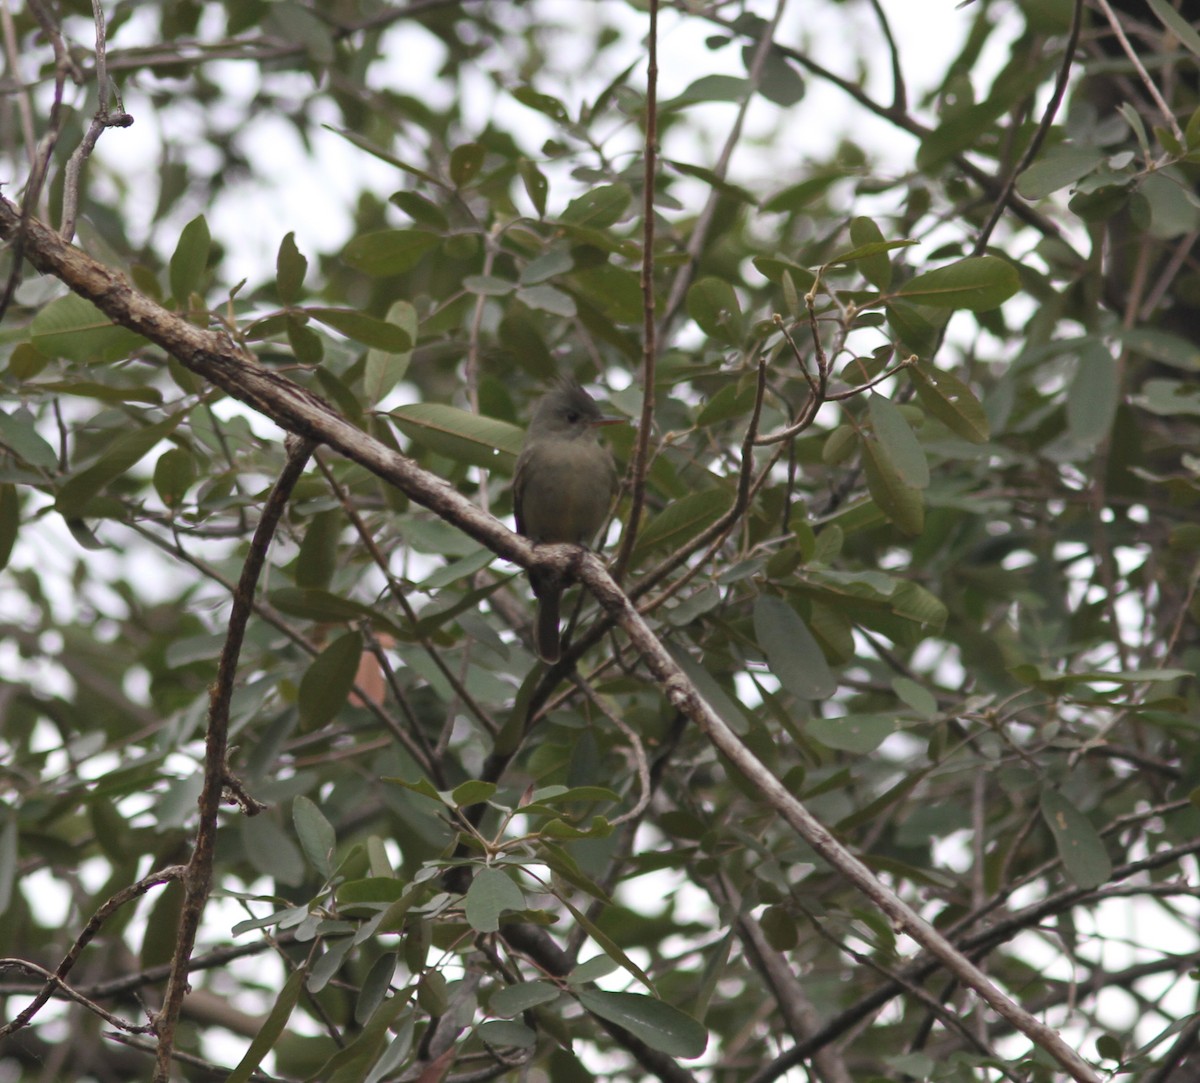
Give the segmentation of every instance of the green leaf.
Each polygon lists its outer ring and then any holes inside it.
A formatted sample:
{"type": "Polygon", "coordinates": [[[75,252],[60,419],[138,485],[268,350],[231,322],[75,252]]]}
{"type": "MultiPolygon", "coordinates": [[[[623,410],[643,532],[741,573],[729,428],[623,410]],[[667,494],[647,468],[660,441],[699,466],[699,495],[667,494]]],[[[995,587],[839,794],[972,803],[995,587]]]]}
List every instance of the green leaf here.
{"type": "Polygon", "coordinates": [[[1200,228],[1200,209],[1184,178],[1175,170],[1169,168],[1148,175],[1141,180],[1134,198],[1133,213],[1135,224],[1148,230],[1153,237],[1164,239],[1177,238],[1200,228]]]}
{"type": "Polygon", "coordinates": [[[382,231],[361,235],[350,241],[343,252],[343,259],[349,266],[369,276],[380,277],[401,274],[415,267],[428,252],[439,246],[441,240],[436,234],[421,230],[398,230],[382,231]]]}
{"type": "MultiPolygon", "coordinates": [[[[392,1021],[402,1006],[407,1003],[408,996],[397,996],[383,1002],[382,1011],[377,1011],[372,1017],[372,1023],[381,1016],[386,1016],[380,1032],[384,1041],[388,1038],[388,1030],[393,1030],[395,1035],[376,1061],[370,1072],[362,1079],[362,1083],[381,1083],[384,1079],[393,1079],[409,1056],[413,1042],[415,1028],[414,1015],[410,1013],[393,1028],[392,1021]]],[[[353,1067],[347,1069],[347,1079],[335,1080],[331,1083],[358,1083],[352,1076],[353,1067]]]]}
{"type": "Polygon", "coordinates": [[[694,177],[702,181],[710,187],[735,200],[756,207],[759,201],[751,192],[720,177],[711,169],[669,159],[663,159],[663,163],[681,174],[694,177]]]}
{"type": "Polygon", "coordinates": [[[413,349],[413,340],[406,330],[397,324],[376,318],[356,310],[324,307],[308,307],[302,310],[312,317],[353,339],[366,345],[392,353],[402,353],[413,349]]]}
{"type": "MultiPolygon", "coordinates": [[[[784,108],[797,104],[805,95],[805,81],[780,48],[773,46],[768,49],[763,61],[757,90],[767,100],[784,108]]],[[[746,43],[743,52],[743,58],[748,70],[753,64],[758,47],[758,42],[746,43]]]]}
{"type": "Polygon", "coordinates": [[[350,950],[355,946],[353,938],[349,936],[331,937],[324,939],[325,950],[311,967],[306,988],[312,995],[321,992],[341,968],[350,950]]]}
{"type": "Polygon", "coordinates": [[[692,493],[670,503],[650,520],[637,539],[636,552],[642,554],[658,546],[665,545],[677,548],[703,531],[729,509],[731,497],[718,487],[692,493]]]}
{"type": "Polygon", "coordinates": [[[248,1047],[242,1059],[227,1077],[225,1083],[246,1083],[251,1077],[283,1033],[297,1002],[307,976],[306,968],[302,965],[290,974],[262,1025],[248,1047]]]}
{"type": "Polygon", "coordinates": [[[709,276],[698,280],[688,290],[686,304],[688,314],[706,334],[726,344],[736,345],[742,337],[742,314],[737,296],[731,285],[724,280],[709,276]]]}
{"type": "Polygon", "coordinates": [[[511,91],[513,97],[522,104],[543,114],[560,123],[564,123],[570,120],[568,111],[561,101],[550,95],[538,91],[528,84],[517,87],[511,91]]]}
{"type": "Polygon", "coordinates": [[[548,182],[545,176],[531,160],[522,158],[518,163],[517,168],[528,196],[538,214],[539,218],[545,215],[548,190],[548,182]]]}
{"type": "Polygon", "coordinates": [[[296,585],[303,588],[327,588],[332,580],[338,561],[338,545],[344,523],[344,513],[339,509],[331,509],[313,516],[307,525],[296,561],[295,570],[296,585]]]}
{"type": "Polygon", "coordinates": [[[679,645],[669,640],[667,646],[673,658],[709,705],[734,732],[743,735],[749,731],[749,723],[740,705],[728,695],[710,671],[679,645]]]}
{"type": "MultiPolygon", "coordinates": [[[[886,253],[895,249],[916,245],[917,241],[905,240],[886,241],[880,233],[878,239],[859,242],[854,248],[838,254],[826,261],[825,266],[832,266],[860,262],[864,262],[864,275],[874,282],[867,270],[868,265],[877,274],[890,280],[891,264],[886,258],[886,253]]],[[[877,234],[879,228],[868,219],[858,218],[855,223],[868,222],[877,234]]],[[[869,228],[859,226],[859,234],[870,234],[869,228]]]]}
{"type": "Polygon", "coordinates": [[[560,994],[558,987],[548,982],[528,981],[507,986],[494,993],[488,1003],[489,1010],[496,1015],[506,1017],[516,1016],[532,1008],[556,1000],[560,994]]]}
{"type": "Polygon", "coordinates": [[[920,402],[930,413],[957,435],[975,444],[985,443],[989,438],[989,426],[982,406],[969,387],[955,375],[928,364],[922,363],[907,369],[915,385],[920,402]]]}
{"type": "Polygon", "coordinates": [[[519,911],[525,909],[526,905],[524,894],[508,875],[495,867],[485,867],[475,874],[465,898],[465,913],[468,924],[478,932],[488,933],[497,931],[501,912],[505,910],[519,911]]]}
{"type": "Polygon", "coordinates": [[[753,89],[751,82],[747,78],[715,74],[700,77],[694,81],[678,96],[660,105],[662,111],[673,110],[701,102],[725,102],[740,103],[753,89]]]}
{"type": "Polygon", "coordinates": [[[298,703],[301,729],[308,732],[324,726],[342,709],[353,686],[363,648],[363,637],[357,632],[350,632],[341,636],[326,647],[311,663],[301,679],[298,692],[298,703]]]}
{"type": "Polygon", "coordinates": [[[759,595],[754,604],[753,621],[756,641],[766,657],[771,671],[791,694],[806,700],[825,699],[837,690],[837,682],[820,648],[808,627],[786,600],[772,595],[759,595]]]}
{"type": "Polygon", "coordinates": [[[285,330],[288,341],[298,362],[305,365],[315,366],[320,364],[324,356],[324,339],[308,326],[303,318],[292,313],[288,313],[285,318],[285,330]]]}
{"type": "Polygon", "coordinates": [[[479,1025],[474,1033],[482,1041],[493,1047],[532,1048],[537,1044],[537,1033],[520,1023],[500,1020],[488,1020],[479,1025]]]}
{"type": "Polygon", "coordinates": [[[266,10],[268,24],[276,33],[301,47],[309,58],[320,66],[330,65],[335,59],[335,48],[330,26],[313,11],[294,0],[275,0],[266,10]]]}
{"type": "Polygon", "coordinates": [[[308,261],[299,251],[296,245],[294,232],[288,232],[280,243],[276,261],[276,284],[281,301],[286,305],[292,305],[297,301],[307,272],[308,261]]]}
{"type": "Polygon", "coordinates": [[[924,525],[924,504],[920,490],[906,483],[892,464],[888,455],[878,440],[867,438],[861,441],[863,460],[869,492],[874,502],[901,531],[910,536],[920,535],[924,525]]]}
{"type": "Polygon", "coordinates": [[[1165,416],[1178,415],[1200,415],[1200,390],[1194,380],[1184,381],[1161,378],[1151,378],[1144,382],[1136,398],[1138,405],[1153,413],[1165,416]]]}
{"type": "Polygon", "coordinates": [[[175,250],[170,260],[169,279],[172,294],[178,307],[186,307],[189,296],[196,290],[207,267],[211,243],[211,236],[204,216],[200,215],[187,224],[182,231],[175,250]]]}
{"type": "Polygon", "coordinates": [[[369,606],[324,590],[305,588],[282,588],[272,592],[269,597],[272,604],[285,613],[314,621],[336,623],[368,618],[377,623],[384,623],[382,615],[369,606]]]}
{"type": "Polygon", "coordinates": [[[591,190],[573,200],[563,213],[562,220],[573,225],[604,231],[621,219],[632,201],[632,193],[626,185],[604,185],[591,190]]]}
{"type": "Polygon", "coordinates": [[[17,343],[8,359],[7,372],[18,381],[30,380],[39,374],[51,360],[30,342],[17,343]]]}
{"type": "Polygon", "coordinates": [[[967,258],[919,275],[903,285],[896,295],[919,304],[942,308],[983,311],[995,308],[1017,292],[1020,282],[1017,270],[1008,261],[995,256],[980,256],[967,258]]]}
{"type": "Polygon", "coordinates": [[[107,363],[124,358],[136,350],[148,345],[147,340],[123,327],[116,325],[90,302],[73,293],[53,301],[36,314],[30,324],[31,342],[41,354],[51,358],[59,358],[84,364],[107,363]]]}
{"type": "Polygon", "coordinates": [[[1192,24],[1183,15],[1164,0],[1148,0],[1150,7],[1158,19],[1178,38],[1182,45],[1196,56],[1200,58],[1200,35],[1192,24]]]}
{"type": "Polygon", "coordinates": [[[1100,166],[1105,159],[1099,149],[1063,144],[1051,148],[1020,175],[1017,187],[1021,195],[1028,200],[1039,200],[1075,182],[1100,166]]]}
{"type": "Polygon", "coordinates": [[[391,952],[386,952],[375,961],[363,982],[355,1003],[354,1012],[355,1023],[361,1027],[367,1023],[386,998],[397,964],[397,956],[391,952]]]}
{"type": "Polygon", "coordinates": [[[656,998],[640,994],[584,989],[577,994],[580,1002],[587,1010],[604,1019],[620,1026],[659,1052],[675,1057],[692,1058],[701,1056],[707,1047],[708,1033],[703,1026],[677,1009],[656,998]]]}
{"type": "Polygon", "coordinates": [[[1197,341],[1156,328],[1141,326],[1123,332],[1120,339],[1126,347],[1152,359],[1182,370],[1192,372],[1200,371],[1200,345],[1197,341]]]}
{"type": "MultiPolygon", "coordinates": [[[[7,566],[20,527],[20,501],[14,484],[4,482],[0,487],[0,570],[7,566]]],[[[4,908],[0,908],[1,914],[4,908]]]]}
{"type": "Polygon", "coordinates": [[[300,795],[293,800],[293,822],[303,853],[309,862],[323,877],[328,878],[333,872],[332,855],[336,840],[334,829],[316,804],[306,796],[300,795]]]}
{"type": "Polygon", "coordinates": [[[372,348],[368,350],[363,380],[365,394],[369,404],[376,405],[385,397],[406,374],[413,354],[413,348],[418,338],[418,319],[415,307],[406,300],[398,300],[391,303],[386,316],[386,322],[400,329],[408,339],[410,346],[400,351],[372,348]]]}
{"type": "Polygon", "coordinates": [[[932,719],[937,715],[938,707],[936,698],[927,688],[907,677],[895,677],[891,682],[893,689],[898,697],[915,712],[926,719],[932,719]]]}
{"type": "Polygon", "coordinates": [[[0,446],[18,457],[30,466],[43,471],[56,471],[58,464],[58,456],[54,449],[37,431],[36,419],[26,408],[19,408],[10,415],[0,411],[0,446]]]}
{"type": "Polygon", "coordinates": [[[863,755],[872,752],[889,736],[900,729],[895,716],[864,714],[832,718],[816,717],[808,719],[804,724],[804,732],[828,748],[863,755]]]}
{"type": "Polygon", "coordinates": [[[56,510],[66,518],[79,518],[85,515],[88,504],[108,485],[136,464],[179,425],[186,414],[183,410],[153,425],[123,433],[115,437],[110,446],[95,463],[68,479],[59,489],[55,504],[56,510]]]}
{"type": "Polygon", "coordinates": [[[1084,888],[1095,888],[1106,882],[1112,874],[1112,866],[1103,841],[1089,819],[1061,794],[1053,789],[1047,788],[1042,791],[1040,805],[1042,815],[1050,829],[1066,872],[1073,882],[1084,888]]]}
{"type": "Polygon", "coordinates": [[[19,865],[19,830],[16,816],[8,815],[0,832],[0,915],[7,913],[12,899],[13,888],[16,883],[19,865]]]}
{"type": "Polygon", "coordinates": [[[887,244],[897,247],[910,243],[906,241],[886,242],[882,232],[872,219],[860,216],[853,219],[850,224],[850,235],[855,247],[852,253],[862,253],[853,257],[861,262],[861,270],[868,281],[881,290],[885,290],[890,286],[893,270],[891,262],[886,256],[887,249],[863,252],[868,246],[887,244]]]}
{"type": "Polygon", "coordinates": [[[478,174],[483,164],[485,156],[485,150],[483,146],[477,143],[466,143],[456,147],[451,151],[450,160],[450,176],[456,188],[461,189],[470,183],[478,174]]]}
{"type": "Polygon", "coordinates": [[[191,453],[182,447],[173,447],[166,450],[156,462],[153,478],[154,487],[160,498],[168,508],[175,508],[181,503],[188,489],[194,481],[196,476],[195,461],[191,453]]]}
{"type": "Polygon", "coordinates": [[[472,806],[490,800],[495,794],[497,789],[496,784],[476,779],[471,779],[454,788],[449,795],[449,799],[447,803],[456,808],[462,808],[472,806]]]}
{"type": "Polygon", "coordinates": [[[397,1017],[407,1008],[411,994],[407,991],[386,1000],[349,1044],[335,1053],[310,1076],[324,1083],[377,1083],[407,1057],[413,1038],[412,1016],[396,1027],[397,1033],[395,1039],[390,1041],[390,1030],[397,1017]]]}
{"type": "Polygon", "coordinates": [[[924,451],[900,409],[890,399],[871,391],[868,400],[868,409],[875,435],[897,473],[905,484],[920,489],[927,487],[930,480],[928,465],[924,451]]]}
{"type": "Polygon", "coordinates": [[[416,403],[395,408],[389,415],[405,435],[438,453],[457,461],[495,468],[502,458],[519,454],[525,435],[519,427],[497,419],[482,416],[448,405],[436,403],[416,403]]]}
{"type": "Polygon", "coordinates": [[[1066,398],[1067,431],[1078,445],[1087,449],[1094,448],[1109,435],[1119,402],[1120,392],[1120,372],[1116,361],[1101,341],[1089,340],[1080,351],[1077,367],[1066,398]]]}
{"type": "Polygon", "coordinates": [[[535,310],[544,311],[569,319],[577,314],[576,304],[571,296],[552,286],[546,285],[537,285],[530,287],[522,287],[517,290],[516,296],[523,304],[535,310]]]}
{"type": "Polygon", "coordinates": [[[902,344],[917,355],[930,355],[936,347],[940,328],[945,321],[936,322],[931,319],[928,311],[901,301],[893,301],[885,304],[885,315],[888,323],[902,344]]]}
{"type": "Polygon", "coordinates": [[[392,876],[373,876],[366,879],[347,881],[337,887],[337,900],[340,906],[346,906],[365,903],[391,903],[404,897],[410,888],[403,882],[392,876]]]}

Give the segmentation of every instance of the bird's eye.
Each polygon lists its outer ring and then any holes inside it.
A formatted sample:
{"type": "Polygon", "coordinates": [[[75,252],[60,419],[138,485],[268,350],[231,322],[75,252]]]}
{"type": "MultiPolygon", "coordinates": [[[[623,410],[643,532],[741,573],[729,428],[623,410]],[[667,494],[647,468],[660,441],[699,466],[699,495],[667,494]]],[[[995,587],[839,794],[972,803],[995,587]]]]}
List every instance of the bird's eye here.
{"type": "Polygon", "coordinates": [[[580,420],[581,415],[576,411],[568,411],[566,416],[569,423],[573,424],[580,420]]]}

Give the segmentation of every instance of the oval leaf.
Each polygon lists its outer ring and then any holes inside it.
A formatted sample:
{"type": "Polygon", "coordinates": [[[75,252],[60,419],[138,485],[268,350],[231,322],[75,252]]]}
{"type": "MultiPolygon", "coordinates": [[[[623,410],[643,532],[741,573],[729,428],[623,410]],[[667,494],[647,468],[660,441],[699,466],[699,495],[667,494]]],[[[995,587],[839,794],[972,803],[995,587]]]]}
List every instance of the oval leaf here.
{"type": "Polygon", "coordinates": [[[281,301],[286,305],[294,304],[298,297],[307,272],[308,262],[305,256],[300,253],[296,245],[294,232],[289,232],[282,240],[278,249],[276,265],[276,284],[281,301]]]}
{"type": "Polygon", "coordinates": [[[376,277],[400,274],[415,267],[423,256],[439,244],[439,239],[434,233],[418,230],[387,230],[362,235],[353,239],[344,249],[343,258],[347,264],[365,274],[376,277]]]}
{"type": "Polygon", "coordinates": [[[837,683],[819,646],[805,623],[784,599],[769,595],[761,595],[755,602],[753,619],[756,640],[766,657],[771,670],[787,691],[800,698],[810,700],[826,698],[836,691],[837,683]]]}
{"type": "Polygon", "coordinates": [[[482,416],[448,405],[436,403],[416,403],[396,408],[390,414],[404,434],[434,451],[455,460],[481,466],[495,467],[502,455],[518,455],[525,436],[519,427],[497,419],[482,416]]]}
{"type": "Polygon", "coordinates": [[[658,999],[641,994],[584,989],[577,995],[584,1007],[599,1017],[622,1027],[654,1049],[671,1056],[693,1058],[702,1055],[707,1046],[708,1034],[703,1026],[686,1014],[658,999]]]}
{"type": "Polygon", "coordinates": [[[303,730],[310,731],[323,726],[335,716],[344,704],[353,685],[362,653],[363,641],[359,633],[351,632],[343,635],[326,647],[311,663],[301,680],[298,693],[300,722],[303,730]]]}
{"type": "Polygon", "coordinates": [[[249,1080],[281,1035],[297,1002],[306,977],[305,967],[300,967],[289,976],[274,1004],[240,1062],[227,1077],[226,1083],[244,1083],[249,1080]]]}
{"type": "Polygon", "coordinates": [[[675,547],[694,537],[718,518],[729,507],[730,497],[720,489],[713,488],[692,493],[670,504],[650,521],[638,539],[636,551],[641,554],[658,545],[669,544],[675,547]]]}
{"type": "Polygon", "coordinates": [[[1040,810],[1053,835],[1055,843],[1067,874],[1079,887],[1095,888],[1107,881],[1112,874],[1112,865],[1102,840],[1090,820],[1057,791],[1047,789],[1041,794],[1040,810]]]}
{"type": "Polygon", "coordinates": [[[45,357],[60,358],[85,364],[112,362],[125,357],[139,347],[147,344],[147,340],[127,329],[116,325],[90,302],[74,293],[53,301],[36,314],[30,325],[31,343],[45,357]]]}
{"type": "Polygon", "coordinates": [[[1076,371],[1066,398],[1066,412],[1068,431],[1075,442],[1083,448],[1092,449],[1109,435],[1120,397],[1120,376],[1117,363],[1107,348],[1101,342],[1091,341],[1080,350],[1076,371]]]}
{"type": "Polygon", "coordinates": [[[171,291],[177,305],[184,305],[190,295],[197,287],[206,268],[211,244],[210,233],[204,215],[199,215],[184,227],[170,261],[169,276],[171,291]]]}
{"type": "Polygon", "coordinates": [[[968,257],[947,266],[920,274],[901,287],[897,295],[919,304],[935,307],[981,311],[995,308],[1017,292],[1020,283],[1017,271],[1008,261],[995,256],[968,257]]]}
{"type": "Polygon", "coordinates": [[[921,404],[934,416],[958,436],[975,444],[986,443],[990,434],[987,419],[981,404],[969,387],[955,375],[930,365],[911,366],[908,371],[914,382],[921,404]]]}
{"type": "Polygon", "coordinates": [[[476,873],[467,892],[465,900],[465,914],[468,922],[476,931],[485,933],[498,931],[501,911],[506,910],[523,910],[526,905],[524,896],[519,887],[501,870],[487,866],[476,873]]]}
{"type": "Polygon", "coordinates": [[[332,855],[336,840],[334,829],[314,802],[300,794],[293,801],[293,823],[304,854],[315,869],[327,878],[332,872],[332,855]]]}
{"type": "Polygon", "coordinates": [[[686,305],[688,314],[705,333],[723,342],[733,344],[740,340],[742,328],[742,316],[738,299],[731,285],[724,280],[709,276],[696,281],[688,291],[686,305]]]}
{"type": "Polygon", "coordinates": [[[522,982],[502,988],[492,996],[488,1004],[489,1009],[493,1014],[504,1017],[512,1017],[539,1005],[551,1002],[559,996],[559,989],[548,982],[536,982],[522,982]]]}
{"type": "Polygon", "coordinates": [[[907,484],[892,464],[878,440],[868,438],[862,441],[862,454],[869,492],[873,501],[902,532],[910,536],[921,534],[924,524],[924,506],[920,490],[907,484]]]}
{"type": "Polygon", "coordinates": [[[868,402],[869,413],[876,437],[888,456],[892,465],[905,483],[916,488],[926,488],[931,480],[924,451],[900,409],[890,399],[876,393],[871,393],[868,402]]]}
{"type": "Polygon", "coordinates": [[[325,307],[310,307],[303,310],[313,318],[333,328],[349,338],[368,346],[394,353],[411,350],[413,343],[412,338],[404,328],[394,323],[376,318],[356,310],[325,307]]]}

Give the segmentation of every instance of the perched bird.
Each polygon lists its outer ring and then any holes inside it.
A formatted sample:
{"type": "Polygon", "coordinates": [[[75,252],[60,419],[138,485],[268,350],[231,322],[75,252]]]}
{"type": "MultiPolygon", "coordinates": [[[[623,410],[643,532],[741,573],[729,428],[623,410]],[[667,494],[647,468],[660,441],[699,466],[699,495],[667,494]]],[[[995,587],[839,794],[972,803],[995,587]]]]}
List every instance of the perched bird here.
{"type": "MultiPolygon", "coordinates": [[[[616,487],[616,472],[611,453],[599,443],[597,427],[623,420],[602,415],[597,404],[578,383],[566,380],[545,394],[535,406],[521,453],[516,463],[513,490],[517,531],[536,543],[563,543],[589,545],[606,519],[616,487]]],[[[539,655],[550,664],[560,658],[559,611],[563,585],[560,576],[552,572],[530,570],[530,583],[538,604],[536,642],[539,655]]]]}

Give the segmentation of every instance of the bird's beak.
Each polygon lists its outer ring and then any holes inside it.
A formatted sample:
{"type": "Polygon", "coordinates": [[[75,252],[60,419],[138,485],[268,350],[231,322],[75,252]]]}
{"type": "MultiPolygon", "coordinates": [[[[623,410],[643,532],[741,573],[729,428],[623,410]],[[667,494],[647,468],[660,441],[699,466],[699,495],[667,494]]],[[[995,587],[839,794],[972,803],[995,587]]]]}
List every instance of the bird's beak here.
{"type": "Polygon", "coordinates": [[[606,415],[589,422],[592,427],[604,426],[627,423],[627,419],[623,417],[606,415]]]}

